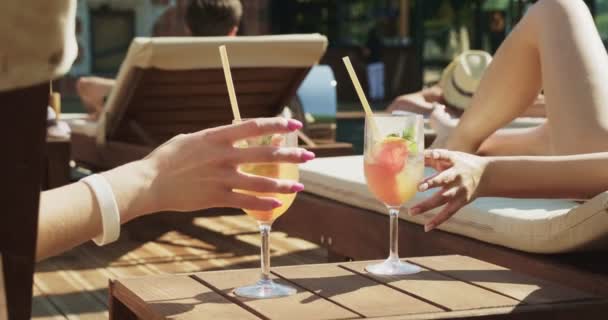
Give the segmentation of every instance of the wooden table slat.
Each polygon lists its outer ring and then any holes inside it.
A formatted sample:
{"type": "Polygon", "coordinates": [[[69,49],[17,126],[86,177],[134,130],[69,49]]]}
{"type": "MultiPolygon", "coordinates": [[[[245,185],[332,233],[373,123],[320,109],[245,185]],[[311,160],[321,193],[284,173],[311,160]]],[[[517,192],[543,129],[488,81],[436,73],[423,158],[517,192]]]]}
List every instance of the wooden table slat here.
{"type": "Polygon", "coordinates": [[[519,304],[519,301],[495,293],[472,285],[464,282],[455,280],[435,272],[426,269],[419,273],[410,275],[385,277],[386,276],[377,276],[367,273],[364,269],[370,262],[354,262],[344,264],[345,267],[364,274],[377,280],[425,299],[429,300],[450,310],[468,310],[472,309],[511,306],[519,304]]]}
{"type": "Polygon", "coordinates": [[[259,319],[258,317],[239,306],[190,277],[185,275],[177,276],[159,276],[152,279],[147,277],[122,280],[114,283],[113,294],[122,295],[121,300],[124,304],[129,305],[134,312],[142,319],[156,319],[164,317],[183,320],[192,319],[201,319],[201,315],[209,319],[259,319]]]}
{"type": "Polygon", "coordinates": [[[449,256],[438,256],[414,258],[408,260],[430,269],[438,271],[448,276],[480,286],[495,291],[522,301],[528,304],[551,303],[566,301],[586,300],[596,298],[591,294],[574,289],[561,286],[555,283],[514,272],[506,268],[466,256],[454,255],[449,256]]]}
{"type": "Polygon", "coordinates": [[[276,268],[274,273],[319,295],[357,312],[367,317],[373,317],[445,311],[438,307],[391,288],[334,264],[318,265],[313,268],[306,266],[276,268]]]}
{"type": "MultiPolygon", "coordinates": [[[[234,288],[251,284],[258,280],[259,276],[259,270],[251,269],[235,271],[225,271],[201,273],[196,273],[195,276],[219,290],[232,299],[254,310],[270,319],[308,319],[312,316],[316,319],[345,319],[360,318],[360,316],[304,289],[298,288],[298,292],[294,295],[286,297],[274,299],[248,299],[235,296],[233,292],[234,288]]],[[[289,285],[291,284],[277,278],[277,282],[289,285]]]]}

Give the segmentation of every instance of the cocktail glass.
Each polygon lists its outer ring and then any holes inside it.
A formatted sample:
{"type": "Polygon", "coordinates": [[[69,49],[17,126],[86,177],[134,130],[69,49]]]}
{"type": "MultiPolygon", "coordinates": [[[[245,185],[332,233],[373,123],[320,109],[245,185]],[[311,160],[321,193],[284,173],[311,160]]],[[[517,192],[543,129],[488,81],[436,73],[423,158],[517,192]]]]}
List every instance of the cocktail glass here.
{"type": "Polygon", "coordinates": [[[417,186],[424,173],[424,143],[423,120],[422,116],[413,114],[400,114],[398,115],[378,115],[366,118],[364,150],[364,170],[368,188],[375,197],[387,206],[390,218],[390,229],[389,256],[384,262],[367,266],[366,270],[371,273],[381,275],[400,275],[417,273],[422,269],[415,265],[401,261],[398,254],[398,224],[399,214],[405,203],[417,193],[417,186]]]}
{"type": "MultiPolygon", "coordinates": [[[[261,235],[261,275],[259,280],[254,284],[235,289],[235,294],[242,297],[261,299],[287,296],[296,293],[296,289],[273,281],[270,276],[270,266],[269,235],[272,223],[279,217],[284,214],[294,201],[296,194],[262,193],[253,192],[242,190],[237,190],[237,192],[259,196],[276,198],[282,202],[282,206],[268,211],[244,210],[246,214],[253,218],[257,221],[261,235]]],[[[291,163],[253,163],[240,165],[240,170],[246,173],[273,178],[292,180],[298,181],[299,177],[298,165],[291,163]]],[[[237,144],[240,147],[259,147],[263,146],[286,147],[297,147],[297,133],[292,133],[264,136],[248,139],[237,144]]]]}

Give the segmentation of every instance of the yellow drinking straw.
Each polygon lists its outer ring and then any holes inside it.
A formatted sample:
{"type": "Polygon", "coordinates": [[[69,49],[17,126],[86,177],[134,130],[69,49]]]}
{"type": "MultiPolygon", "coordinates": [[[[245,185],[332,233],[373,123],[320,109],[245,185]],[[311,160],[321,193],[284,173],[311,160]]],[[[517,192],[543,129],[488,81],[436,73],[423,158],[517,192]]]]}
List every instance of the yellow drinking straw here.
{"type": "Polygon", "coordinates": [[[348,56],[343,57],[343,61],[345,65],[359,98],[361,102],[367,117],[369,118],[372,130],[374,131],[374,136],[378,137],[378,131],[373,117],[373,113],[371,108],[366,97],[356,74],[350,60],[348,56]]]}
{"type": "Polygon", "coordinates": [[[228,91],[231,106],[235,122],[241,122],[240,112],[237,101],[234,87],[230,67],[225,44],[219,47],[219,48],[223,69],[224,74],[228,91]]]}
{"type": "Polygon", "coordinates": [[[51,79],[49,82],[49,98],[48,105],[55,111],[56,115],[56,118],[58,121],[61,115],[61,97],[59,92],[54,92],[53,89],[53,82],[51,79]]]}

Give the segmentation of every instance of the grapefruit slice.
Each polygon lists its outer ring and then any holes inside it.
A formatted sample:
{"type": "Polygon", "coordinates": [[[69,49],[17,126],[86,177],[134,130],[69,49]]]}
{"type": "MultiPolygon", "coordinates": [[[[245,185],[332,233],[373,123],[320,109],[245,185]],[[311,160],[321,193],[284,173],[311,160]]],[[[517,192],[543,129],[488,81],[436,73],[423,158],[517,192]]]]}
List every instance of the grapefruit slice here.
{"type": "Polygon", "coordinates": [[[408,141],[402,138],[390,136],[382,140],[377,147],[377,151],[375,152],[374,161],[377,165],[383,167],[387,174],[391,174],[393,175],[403,170],[407,163],[409,151],[408,146],[408,141]]]}

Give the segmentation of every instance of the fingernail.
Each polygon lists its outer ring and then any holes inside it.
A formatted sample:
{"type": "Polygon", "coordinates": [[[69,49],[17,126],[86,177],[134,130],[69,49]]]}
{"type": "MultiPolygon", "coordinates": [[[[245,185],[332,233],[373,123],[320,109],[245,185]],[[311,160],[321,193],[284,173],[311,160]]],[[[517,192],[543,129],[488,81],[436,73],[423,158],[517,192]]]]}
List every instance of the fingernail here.
{"type": "Polygon", "coordinates": [[[422,192],[427,190],[428,188],[428,184],[426,183],[422,183],[424,184],[419,185],[418,190],[422,192]]]}
{"type": "Polygon", "coordinates": [[[288,126],[287,126],[289,130],[293,130],[291,131],[297,130],[303,127],[302,123],[300,121],[293,119],[288,119],[288,126]]]}
{"type": "Polygon", "coordinates": [[[281,207],[283,204],[280,200],[276,199],[272,199],[272,207],[275,208],[281,207]]]}
{"type": "Polygon", "coordinates": [[[302,159],[306,161],[313,160],[316,156],[313,152],[307,151],[306,151],[302,153],[302,159]]]}
{"type": "Polygon", "coordinates": [[[420,210],[421,209],[413,207],[415,208],[410,208],[409,213],[410,216],[414,216],[420,213],[420,210]]]}
{"type": "Polygon", "coordinates": [[[290,190],[292,192],[299,192],[304,190],[304,185],[300,183],[297,183],[293,185],[290,190]]]}
{"type": "Polygon", "coordinates": [[[424,231],[427,232],[428,232],[432,231],[435,227],[435,225],[431,224],[426,224],[424,227],[424,231]]]}

